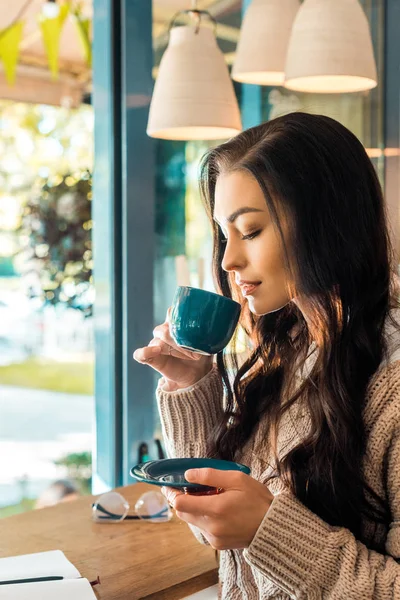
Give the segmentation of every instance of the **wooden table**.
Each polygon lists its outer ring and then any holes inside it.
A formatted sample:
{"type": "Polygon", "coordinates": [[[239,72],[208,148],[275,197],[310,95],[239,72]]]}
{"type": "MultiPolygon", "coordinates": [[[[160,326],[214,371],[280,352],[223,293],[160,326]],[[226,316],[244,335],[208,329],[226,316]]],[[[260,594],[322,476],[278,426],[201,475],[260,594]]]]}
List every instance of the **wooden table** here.
{"type": "MultiPolygon", "coordinates": [[[[214,549],[198,543],[186,524],[175,517],[168,523],[152,523],[140,521],[128,521],[112,524],[98,524],[91,521],[91,506],[94,496],[86,496],[74,501],[10,517],[0,520],[0,557],[10,556],[59,549],[63,551],[68,559],[77,567],[83,577],[93,581],[100,575],[101,584],[94,587],[97,597],[102,600],[177,600],[217,583],[217,567],[214,549]]],[[[117,489],[128,501],[132,512],[136,501],[141,494],[154,488],[146,484],[138,483],[117,489]]]]}

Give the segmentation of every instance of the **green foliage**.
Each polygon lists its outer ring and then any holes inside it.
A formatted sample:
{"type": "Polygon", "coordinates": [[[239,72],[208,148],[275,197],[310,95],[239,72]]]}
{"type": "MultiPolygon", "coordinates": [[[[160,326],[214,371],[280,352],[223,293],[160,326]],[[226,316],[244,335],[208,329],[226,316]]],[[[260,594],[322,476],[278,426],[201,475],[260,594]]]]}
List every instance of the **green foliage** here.
{"type": "Polygon", "coordinates": [[[81,310],[89,317],[92,313],[92,248],[91,231],[92,227],[91,212],[92,185],[90,172],[86,171],[78,175],[70,173],[47,180],[38,193],[31,197],[26,203],[18,233],[27,241],[23,250],[26,256],[27,249],[31,254],[30,262],[39,275],[44,300],[54,305],[61,303],[81,310]]]}
{"type": "Polygon", "coordinates": [[[63,466],[67,468],[68,478],[75,480],[81,489],[81,493],[90,493],[91,487],[92,465],[92,457],[90,452],[83,452],[79,453],[71,453],[55,461],[54,464],[58,466],[63,466]]]}
{"type": "Polygon", "coordinates": [[[73,394],[80,394],[93,395],[94,389],[94,367],[93,362],[61,362],[42,359],[32,357],[21,363],[15,363],[8,365],[0,366],[0,384],[21,387],[32,389],[40,389],[73,394]]]}
{"type": "Polygon", "coordinates": [[[8,506],[4,507],[0,507],[0,519],[19,514],[21,514],[30,510],[33,510],[35,505],[36,500],[34,499],[23,498],[18,504],[8,506]]]}

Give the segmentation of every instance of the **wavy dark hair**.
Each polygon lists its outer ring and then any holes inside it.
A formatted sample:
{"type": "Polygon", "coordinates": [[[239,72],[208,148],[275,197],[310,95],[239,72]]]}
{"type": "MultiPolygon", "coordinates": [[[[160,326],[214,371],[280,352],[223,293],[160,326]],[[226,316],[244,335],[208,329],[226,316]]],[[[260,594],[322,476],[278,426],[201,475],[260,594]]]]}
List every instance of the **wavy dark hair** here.
{"type": "Polygon", "coordinates": [[[264,442],[271,445],[276,466],[270,478],[279,477],[305,505],[330,524],[347,527],[358,539],[363,540],[362,518],[388,526],[391,517],[386,502],[366,483],[362,468],[366,447],[363,413],[369,382],[388,353],[384,329],[388,319],[399,328],[390,309],[398,307],[397,290],[394,281],[394,258],[388,233],[384,200],[376,172],[360,141],[343,125],[328,117],[297,112],[286,115],[247,130],[208,152],[203,159],[201,170],[201,191],[213,229],[214,243],[213,262],[216,285],[222,294],[242,302],[241,324],[253,342],[250,355],[241,366],[224,353],[217,355],[217,364],[226,389],[226,411],[210,443],[208,455],[236,461],[261,420],[269,425],[264,442]],[[233,275],[224,271],[221,266],[225,248],[221,230],[213,219],[215,187],[219,174],[240,170],[254,177],[260,187],[285,249],[286,262],[297,296],[306,301],[307,319],[294,301],[278,311],[261,316],[252,315],[237,289],[233,275]],[[285,412],[300,398],[305,400],[310,419],[310,429],[306,437],[285,455],[278,458],[277,442],[279,426],[285,412]],[[296,370],[303,365],[313,342],[317,344],[317,357],[309,375],[295,392],[291,386],[296,370]],[[235,373],[234,382],[228,374],[230,369],[235,373]],[[283,219],[288,233],[283,237],[283,219]]]}

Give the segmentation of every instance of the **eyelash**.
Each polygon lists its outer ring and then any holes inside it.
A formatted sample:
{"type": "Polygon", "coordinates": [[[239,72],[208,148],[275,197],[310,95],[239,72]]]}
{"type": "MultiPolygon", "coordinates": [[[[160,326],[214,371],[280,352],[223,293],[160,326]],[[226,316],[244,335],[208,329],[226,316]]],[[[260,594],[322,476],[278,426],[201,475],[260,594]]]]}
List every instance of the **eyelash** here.
{"type": "MultiPolygon", "coordinates": [[[[261,232],[261,230],[258,230],[254,232],[241,237],[241,240],[244,241],[248,241],[252,240],[258,236],[261,232]]],[[[221,241],[222,244],[226,244],[227,242],[227,238],[222,238],[221,241]]]]}
{"type": "Polygon", "coordinates": [[[250,234],[245,235],[247,236],[242,236],[242,240],[251,240],[258,236],[261,232],[261,230],[258,230],[250,234]]]}

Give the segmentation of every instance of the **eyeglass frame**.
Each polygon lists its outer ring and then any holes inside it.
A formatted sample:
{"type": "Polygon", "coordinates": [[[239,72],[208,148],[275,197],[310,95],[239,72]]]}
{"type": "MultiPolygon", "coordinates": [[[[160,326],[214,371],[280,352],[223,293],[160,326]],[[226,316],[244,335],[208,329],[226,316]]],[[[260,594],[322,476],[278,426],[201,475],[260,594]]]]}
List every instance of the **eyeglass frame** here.
{"type": "MultiPolygon", "coordinates": [[[[104,519],[104,522],[112,523],[113,522],[121,522],[127,520],[152,520],[162,518],[165,512],[169,513],[170,507],[167,501],[164,509],[153,515],[144,516],[142,517],[138,515],[128,514],[130,507],[129,502],[118,492],[111,491],[100,495],[98,500],[110,493],[118,494],[121,498],[127,507],[127,513],[123,516],[111,512],[96,501],[92,503],[92,514],[96,509],[105,514],[104,515],[92,520],[95,522],[101,522],[101,519],[104,519]]],[[[165,497],[159,492],[153,492],[160,496],[165,497]]],[[[154,521],[157,522],[168,522],[166,521],[154,521]]],[[[140,499],[143,495],[137,501],[138,503],[140,499]]]]}

